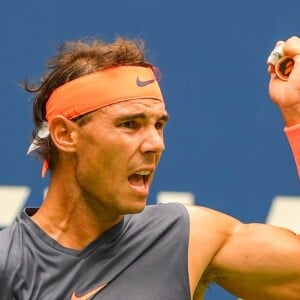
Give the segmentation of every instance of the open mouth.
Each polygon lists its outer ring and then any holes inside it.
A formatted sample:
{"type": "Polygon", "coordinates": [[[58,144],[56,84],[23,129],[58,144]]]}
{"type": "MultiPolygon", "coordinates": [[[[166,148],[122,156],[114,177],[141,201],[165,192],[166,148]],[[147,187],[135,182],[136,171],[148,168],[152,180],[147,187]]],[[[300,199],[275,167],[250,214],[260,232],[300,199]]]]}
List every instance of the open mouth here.
{"type": "Polygon", "coordinates": [[[151,172],[152,171],[146,170],[142,170],[133,174],[128,177],[128,181],[132,186],[137,187],[145,188],[147,185],[151,172]]]}

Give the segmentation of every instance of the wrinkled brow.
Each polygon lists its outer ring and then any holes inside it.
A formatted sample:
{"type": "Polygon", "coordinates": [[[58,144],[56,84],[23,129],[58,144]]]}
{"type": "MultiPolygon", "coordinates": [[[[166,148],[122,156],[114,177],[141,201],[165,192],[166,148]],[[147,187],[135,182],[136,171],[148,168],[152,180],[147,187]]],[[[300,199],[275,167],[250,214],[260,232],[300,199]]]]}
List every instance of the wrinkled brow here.
{"type": "MultiPolygon", "coordinates": [[[[125,114],[118,117],[117,118],[118,120],[133,119],[147,119],[149,116],[145,113],[123,113],[125,114]]],[[[167,113],[163,113],[163,114],[157,116],[157,118],[160,122],[161,121],[167,122],[169,118],[169,115],[167,113]]]]}

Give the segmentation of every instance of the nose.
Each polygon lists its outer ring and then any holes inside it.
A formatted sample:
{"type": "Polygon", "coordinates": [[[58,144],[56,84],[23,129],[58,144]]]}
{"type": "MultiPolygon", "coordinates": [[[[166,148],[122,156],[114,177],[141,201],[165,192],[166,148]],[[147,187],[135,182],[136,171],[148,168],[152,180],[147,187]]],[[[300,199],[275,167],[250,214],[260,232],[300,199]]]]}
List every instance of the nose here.
{"type": "Polygon", "coordinates": [[[143,141],[141,145],[141,151],[144,153],[152,153],[159,154],[163,152],[165,148],[165,145],[162,131],[158,130],[155,127],[145,131],[143,141]]]}

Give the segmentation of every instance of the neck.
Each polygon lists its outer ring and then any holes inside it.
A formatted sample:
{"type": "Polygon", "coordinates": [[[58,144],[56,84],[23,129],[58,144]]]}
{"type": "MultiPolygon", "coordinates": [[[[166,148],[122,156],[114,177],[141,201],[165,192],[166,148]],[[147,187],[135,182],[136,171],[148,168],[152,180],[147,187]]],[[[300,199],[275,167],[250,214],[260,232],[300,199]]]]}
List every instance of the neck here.
{"type": "Polygon", "coordinates": [[[61,245],[65,247],[77,250],[81,250],[120,221],[122,220],[122,216],[118,215],[111,216],[104,211],[91,206],[87,200],[83,198],[78,189],[74,188],[75,185],[64,176],[63,181],[60,178],[52,179],[45,199],[36,214],[32,216],[32,220],[44,231],[61,245]],[[64,189],[60,183],[64,182],[64,189]]]}

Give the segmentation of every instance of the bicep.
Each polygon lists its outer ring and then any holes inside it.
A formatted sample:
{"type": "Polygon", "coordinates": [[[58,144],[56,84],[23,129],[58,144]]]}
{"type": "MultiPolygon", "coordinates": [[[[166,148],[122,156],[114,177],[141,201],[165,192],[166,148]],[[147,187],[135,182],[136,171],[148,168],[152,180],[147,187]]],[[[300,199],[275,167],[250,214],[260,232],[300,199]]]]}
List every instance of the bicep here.
{"type": "MultiPolygon", "coordinates": [[[[227,289],[237,294],[248,295],[255,293],[258,295],[263,295],[267,293],[274,296],[283,294],[287,286],[288,293],[297,293],[298,297],[300,292],[300,239],[296,234],[286,229],[262,224],[238,224],[227,237],[226,241],[211,261],[210,268],[217,271],[214,273],[219,275],[214,280],[227,289]]],[[[290,296],[288,299],[295,299],[290,296]]]]}

